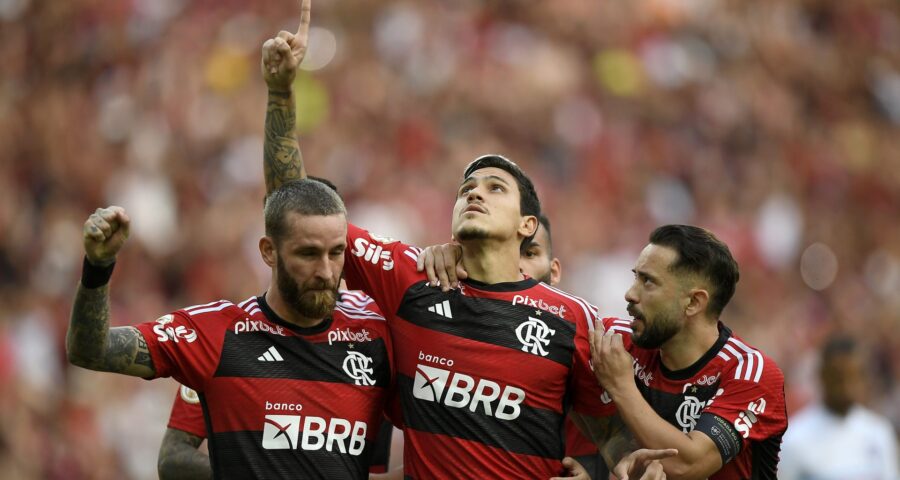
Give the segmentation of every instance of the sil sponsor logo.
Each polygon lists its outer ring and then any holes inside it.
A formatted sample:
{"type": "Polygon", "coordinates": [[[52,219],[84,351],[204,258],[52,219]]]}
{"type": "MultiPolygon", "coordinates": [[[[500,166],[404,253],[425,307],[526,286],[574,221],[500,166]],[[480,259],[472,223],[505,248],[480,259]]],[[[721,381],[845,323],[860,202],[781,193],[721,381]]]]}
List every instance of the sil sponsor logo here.
{"type": "Polygon", "coordinates": [[[165,342],[172,341],[179,344],[182,340],[188,343],[194,342],[197,338],[197,334],[195,330],[187,328],[183,325],[173,326],[174,317],[171,313],[157,319],[157,324],[153,326],[153,331],[157,336],[158,342],[165,342]]]}
{"type": "Polygon", "coordinates": [[[762,397],[757,400],[748,404],[747,409],[740,413],[738,417],[734,422],[734,425],[739,434],[744,438],[748,438],[753,427],[758,421],[758,417],[764,413],[766,408],[766,400],[762,397]]]}
{"type": "Polygon", "coordinates": [[[391,251],[385,249],[379,243],[371,243],[363,238],[356,238],[354,241],[354,247],[351,253],[356,256],[375,265],[381,264],[384,271],[388,271],[392,270],[394,266],[394,262],[391,251]]]}

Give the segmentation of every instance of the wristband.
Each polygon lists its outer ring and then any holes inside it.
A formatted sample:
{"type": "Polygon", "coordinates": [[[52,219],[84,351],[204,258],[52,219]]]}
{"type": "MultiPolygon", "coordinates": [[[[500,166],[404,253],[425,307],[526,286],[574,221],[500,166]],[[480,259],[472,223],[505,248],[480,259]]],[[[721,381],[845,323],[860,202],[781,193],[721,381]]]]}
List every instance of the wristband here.
{"type": "Polygon", "coordinates": [[[115,261],[107,266],[96,266],[90,263],[90,262],[85,255],[83,263],[83,268],[82,272],[81,283],[85,288],[92,289],[98,288],[107,284],[111,277],[115,265],[115,261]]]}

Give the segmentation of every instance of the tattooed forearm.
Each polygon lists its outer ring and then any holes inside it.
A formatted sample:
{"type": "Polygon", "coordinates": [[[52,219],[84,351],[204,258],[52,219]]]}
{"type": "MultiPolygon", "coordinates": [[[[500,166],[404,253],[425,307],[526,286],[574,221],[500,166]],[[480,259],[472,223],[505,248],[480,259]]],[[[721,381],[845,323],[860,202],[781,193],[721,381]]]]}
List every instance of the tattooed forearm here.
{"type": "Polygon", "coordinates": [[[305,178],[306,176],[296,134],[296,109],[293,93],[269,91],[265,124],[264,153],[264,174],[267,194],[289,181],[305,178]]]}
{"type": "Polygon", "coordinates": [[[177,429],[167,428],[160,450],[158,461],[158,472],[160,480],[180,480],[209,479],[213,477],[209,457],[197,450],[204,439],[177,429]]]}
{"type": "Polygon", "coordinates": [[[72,311],[66,342],[68,359],[72,364],[93,370],[114,372],[137,376],[149,377],[155,374],[148,347],[141,333],[132,327],[109,328],[110,309],[109,304],[109,289],[108,285],[94,289],[89,289],[79,285],[72,311]]]}
{"type": "Polygon", "coordinates": [[[616,414],[609,417],[593,417],[582,415],[572,412],[571,415],[574,422],[584,434],[593,440],[610,468],[614,466],[625,456],[639,448],[635,439],[626,426],[620,415],[616,414]]]}
{"type": "Polygon", "coordinates": [[[73,306],[66,341],[68,359],[73,364],[87,368],[94,369],[103,357],[106,350],[110,311],[109,300],[109,285],[93,289],[89,289],[79,284],[73,306]]]}
{"type": "Polygon", "coordinates": [[[145,340],[143,336],[138,333],[138,342],[136,355],[134,361],[135,364],[147,367],[153,369],[153,365],[152,360],[149,353],[149,349],[145,340]]]}
{"type": "Polygon", "coordinates": [[[635,438],[627,428],[621,416],[617,414],[609,418],[608,435],[604,445],[600,450],[610,468],[614,467],[623,457],[640,448],[635,438]]]}

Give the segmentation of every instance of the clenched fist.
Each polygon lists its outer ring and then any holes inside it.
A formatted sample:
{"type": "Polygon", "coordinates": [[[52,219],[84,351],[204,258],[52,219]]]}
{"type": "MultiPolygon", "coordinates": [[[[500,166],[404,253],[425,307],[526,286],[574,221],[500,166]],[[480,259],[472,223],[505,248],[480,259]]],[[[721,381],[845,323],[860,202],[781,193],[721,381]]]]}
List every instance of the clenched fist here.
{"type": "Polygon", "coordinates": [[[122,207],[116,206],[98,209],[84,222],[83,233],[83,239],[86,257],[90,263],[96,266],[106,266],[114,263],[117,252],[121,249],[129,235],[130,220],[122,207]]]}
{"type": "Polygon", "coordinates": [[[285,31],[279,32],[277,36],[268,40],[263,44],[261,66],[263,75],[269,90],[284,92],[289,91],[296,75],[297,69],[307,52],[311,5],[311,0],[301,0],[300,8],[301,8],[300,24],[295,34],[285,31]]]}

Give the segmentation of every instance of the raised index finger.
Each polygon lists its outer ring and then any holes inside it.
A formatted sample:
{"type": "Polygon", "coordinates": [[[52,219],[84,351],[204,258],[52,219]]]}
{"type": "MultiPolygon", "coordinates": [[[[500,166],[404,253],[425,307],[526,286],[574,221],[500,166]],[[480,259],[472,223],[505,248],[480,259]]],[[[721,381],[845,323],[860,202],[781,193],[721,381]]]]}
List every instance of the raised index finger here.
{"type": "Polygon", "coordinates": [[[300,24],[297,31],[296,36],[304,39],[308,36],[308,32],[310,23],[311,13],[311,0],[301,0],[300,5],[301,11],[300,24]]]}
{"type": "Polygon", "coordinates": [[[642,449],[636,452],[636,456],[640,456],[641,460],[647,461],[654,460],[659,460],[678,455],[678,449],[642,449]]]}

